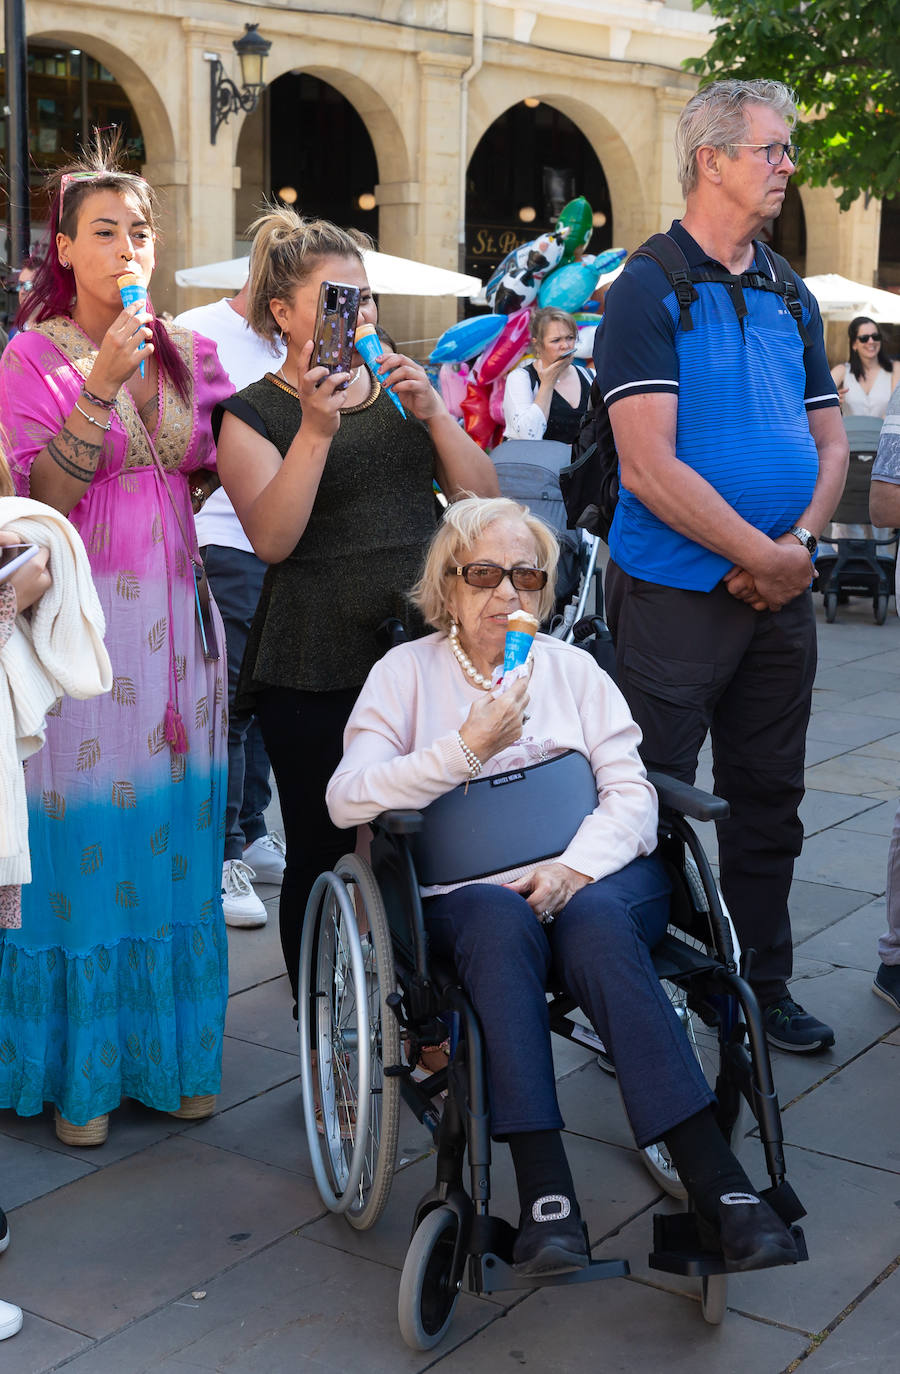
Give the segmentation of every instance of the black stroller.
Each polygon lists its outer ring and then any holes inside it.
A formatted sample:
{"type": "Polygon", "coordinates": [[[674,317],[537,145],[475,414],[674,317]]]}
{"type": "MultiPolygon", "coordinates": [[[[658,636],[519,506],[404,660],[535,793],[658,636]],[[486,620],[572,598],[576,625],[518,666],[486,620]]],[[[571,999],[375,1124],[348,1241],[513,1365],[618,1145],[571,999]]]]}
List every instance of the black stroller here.
{"type": "Polygon", "coordinates": [[[817,561],[818,579],[817,587],[824,595],[825,616],[828,623],[835,621],[839,604],[845,603],[851,594],[871,597],[875,621],[879,625],[884,624],[894,583],[898,530],[880,531],[872,528],[869,515],[869,491],[872,467],[883,421],[877,417],[847,416],[844,421],[850,447],[850,461],[844,491],[833,519],[836,528],[830,535],[827,527],[822,539],[829,547],[822,550],[817,561]]]}

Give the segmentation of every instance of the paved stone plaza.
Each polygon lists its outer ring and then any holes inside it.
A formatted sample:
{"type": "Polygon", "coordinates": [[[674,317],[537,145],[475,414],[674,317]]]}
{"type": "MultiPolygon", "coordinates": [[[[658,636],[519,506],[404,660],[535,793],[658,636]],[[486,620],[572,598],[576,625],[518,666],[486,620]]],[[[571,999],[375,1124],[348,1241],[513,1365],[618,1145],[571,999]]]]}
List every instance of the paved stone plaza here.
{"type": "MultiPolygon", "coordinates": [[[[810,1212],[805,1224],[810,1263],[732,1279],[726,1321],[716,1329],[703,1323],[695,1285],[647,1270],[652,1215],[661,1199],[635,1152],[614,1085],[585,1053],[564,1044],[558,1058],[559,1089],[575,1178],[596,1256],[625,1256],[632,1278],[489,1300],[463,1296],[446,1343],[426,1356],[405,1349],[396,1326],[397,1289],[414,1201],[433,1179],[428,1136],[408,1114],[401,1119],[400,1167],[385,1215],[374,1231],[360,1235],[323,1211],[312,1182],[299,1105],[294,1027],[277,934],[277,900],[272,896],[267,929],[230,931],[231,977],[223,1091],[213,1119],[191,1126],[128,1102],[112,1116],[108,1143],[98,1150],[71,1149],[55,1140],[51,1111],[28,1121],[0,1111],[0,1199],[10,1215],[12,1243],[0,1262],[0,1296],[26,1309],[23,1332],[0,1347],[3,1374],[32,1374],[64,1368],[74,1374],[294,1374],[303,1369],[394,1374],[437,1368],[444,1374],[530,1369],[544,1374],[611,1373],[785,1374],[802,1359],[804,1374],[896,1374],[900,1272],[900,1015],[871,993],[877,937],[883,927],[886,854],[897,795],[900,754],[900,625],[894,615],[878,629],[867,606],[855,601],[828,627],[819,613],[820,664],[809,738],[804,852],[797,868],[792,909],[797,950],[795,996],[836,1028],[837,1046],[822,1056],[774,1056],[791,1181],[810,1212]]],[[[507,1152],[498,1146],[494,1176],[495,1208],[512,1220],[515,1192],[507,1152]]],[[[749,1138],[741,1149],[757,1184],[766,1183],[759,1147],[749,1138]]]]}

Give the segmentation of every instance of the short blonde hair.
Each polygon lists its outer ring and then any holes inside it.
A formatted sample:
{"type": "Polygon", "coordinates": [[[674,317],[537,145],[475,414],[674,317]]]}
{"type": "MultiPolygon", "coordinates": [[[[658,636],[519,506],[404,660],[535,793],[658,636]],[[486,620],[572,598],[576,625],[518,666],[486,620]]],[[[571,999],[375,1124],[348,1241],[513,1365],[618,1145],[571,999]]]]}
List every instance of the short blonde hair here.
{"type": "Polygon", "coordinates": [[[484,498],[470,496],[452,503],[446,510],[441,524],[433,536],[426,557],[422,575],[409,595],[426,622],[438,630],[448,631],[453,620],[447,605],[448,570],[465,562],[465,554],[490,525],[499,520],[518,520],[527,527],[535,542],[538,566],[548,573],[547,585],[539,593],[538,618],[543,621],[549,614],[554,603],[556,572],[559,555],[558,541],[553,530],[526,507],[508,498],[484,498]]]}
{"type": "Polygon", "coordinates": [[[309,276],[322,259],[328,257],[354,258],[363,263],[363,251],[373,248],[372,239],[356,229],[345,230],[324,219],[306,219],[286,207],[272,208],[254,221],[248,232],[253,235],[251,251],[246,313],[247,323],[253,331],[271,343],[279,336],[280,331],[271,310],[270,301],[277,298],[292,304],[295,291],[309,276]]]}

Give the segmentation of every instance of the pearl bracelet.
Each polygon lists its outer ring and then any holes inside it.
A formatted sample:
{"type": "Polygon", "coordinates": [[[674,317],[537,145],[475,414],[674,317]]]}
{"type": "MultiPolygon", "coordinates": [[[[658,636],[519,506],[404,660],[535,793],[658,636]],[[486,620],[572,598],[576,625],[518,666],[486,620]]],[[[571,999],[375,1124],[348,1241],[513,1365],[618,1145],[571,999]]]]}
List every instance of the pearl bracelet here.
{"type": "Polygon", "coordinates": [[[456,736],[461,749],[468,765],[470,778],[475,778],[482,770],[482,763],[475,753],[466,745],[459,731],[457,731],[456,736]]]}

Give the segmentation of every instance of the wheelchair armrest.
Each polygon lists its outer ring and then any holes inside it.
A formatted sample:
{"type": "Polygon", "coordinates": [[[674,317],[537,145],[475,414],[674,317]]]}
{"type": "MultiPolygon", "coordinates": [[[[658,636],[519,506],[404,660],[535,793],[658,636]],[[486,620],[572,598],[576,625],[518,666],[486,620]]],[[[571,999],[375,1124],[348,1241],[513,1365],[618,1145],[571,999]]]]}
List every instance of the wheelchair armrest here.
{"type": "Polygon", "coordinates": [[[647,777],[657,792],[661,805],[697,821],[709,821],[722,820],[728,817],[730,813],[729,803],[725,800],[665,774],[656,772],[649,772],[647,777]]]}
{"type": "Polygon", "coordinates": [[[379,815],[373,824],[390,834],[412,834],[421,830],[424,819],[421,812],[409,810],[389,810],[379,815]]]}

